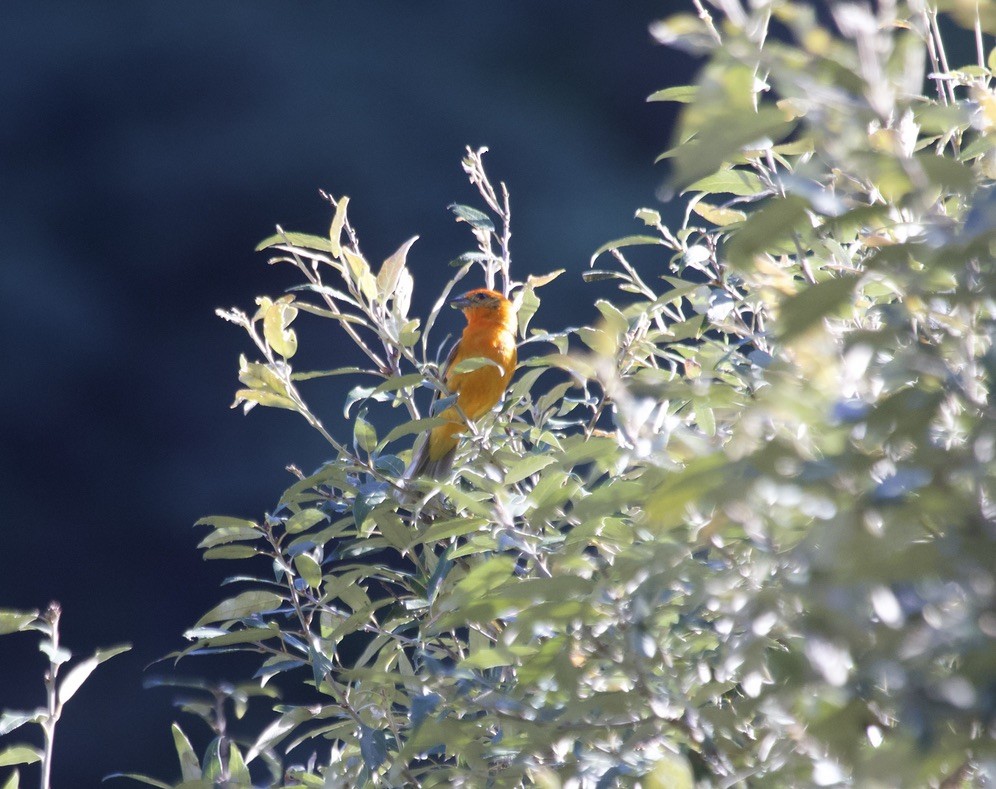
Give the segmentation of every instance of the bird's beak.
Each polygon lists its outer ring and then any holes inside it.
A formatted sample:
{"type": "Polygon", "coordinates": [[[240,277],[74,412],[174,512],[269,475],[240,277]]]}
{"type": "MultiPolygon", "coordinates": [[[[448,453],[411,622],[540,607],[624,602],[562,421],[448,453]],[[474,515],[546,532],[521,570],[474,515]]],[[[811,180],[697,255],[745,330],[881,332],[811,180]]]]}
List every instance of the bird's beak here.
{"type": "Polygon", "coordinates": [[[462,295],[451,300],[449,304],[452,308],[462,310],[471,306],[472,302],[466,295],[462,295]]]}

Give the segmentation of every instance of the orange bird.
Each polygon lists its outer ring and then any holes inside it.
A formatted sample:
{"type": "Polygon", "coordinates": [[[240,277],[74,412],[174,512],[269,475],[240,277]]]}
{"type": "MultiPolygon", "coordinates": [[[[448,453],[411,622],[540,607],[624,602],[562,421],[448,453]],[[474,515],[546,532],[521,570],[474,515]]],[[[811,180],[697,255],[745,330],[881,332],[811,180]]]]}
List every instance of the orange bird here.
{"type": "Polygon", "coordinates": [[[465,419],[476,420],[494,408],[506,390],[517,362],[517,354],[515,337],[517,325],[515,311],[511,302],[498,292],[483,288],[470,291],[450,302],[450,306],[462,310],[467,320],[467,325],[440,371],[449,391],[457,396],[456,405],[447,408],[437,415],[450,421],[431,430],[426,440],[416,450],[405,477],[427,476],[439,479],[451,469],[459,439],[458,434],[466,429],[465,419]],[[464,372],[453,372],[459,362],[481,357],[495,362],[501,369],[489,364],[464,372]]]}

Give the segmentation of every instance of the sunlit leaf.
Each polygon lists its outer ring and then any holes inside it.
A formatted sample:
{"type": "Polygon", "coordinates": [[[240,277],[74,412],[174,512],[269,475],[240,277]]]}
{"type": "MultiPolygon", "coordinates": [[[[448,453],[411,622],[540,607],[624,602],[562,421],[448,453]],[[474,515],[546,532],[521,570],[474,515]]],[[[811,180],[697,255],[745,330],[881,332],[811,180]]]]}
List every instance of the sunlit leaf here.
{"type": "Polygon", "coordinates": [[[28,629],[29,625],[37,619],[40,614],[36,611],[18,611],[10,609],[0,609],[0,635],[10,633],[22,631],[28,629]]]}
{"type": "Polygon", "coordinates": [[[308,586],[312,588],[316,588],[320,586],[322,579],[322,571],[321,567],[315,559],[306,553],[301,553],[294,557],[293,562],[295,569],[308,586]]]}
{"type": "Polygon", "coordinates": [[[64,704],[74,695],[97,666],[115,656],[131,649],[131,644],[123,644],[115,647],[97,650],[94,655],[73,666],[63,677],[58,688],[58,699],[60,704],[64,704]]]}
{"type": "Polygon", "coordinates": [[[349,197],[343,196],[336,202],[336,210],[330,227],[329,236],[329,249],[336,258],[340,257],[342,252],[341,235],[346,222],[349,197]]]}
{"type": "Polygon", "coordinates": [[[182,779],[186,781],[196,781],[202,779],[202,773],[198,758],[189,740],[178,724],[174,722],[171,727],[174,744],[180,766],[182,779]]]}
{"type": "Polygon", "coordinates": [[[48,717],[47,709],[41,708],[31,711],[24,711],[6,710],[0,711],[0,737],[8,734],[15,729],[27,723],[39,723],[48,717]]]}
{"type": "Polygon", "coordinates": [[[686,187],[685,192],[694,191],[713,194],[720,193],[727,193],[740,196],[748,196],[760,194],[765,188],[758,175],[750,170],[739,168],[730,168],[720,170],[710,176],[700,179],[686,187]]]}
{"type": "Polygon", "coordinates": [[[633,235],[611,241],[599,247],[592,255],[589,261],[589,265],[593,265],[595,260],[605,252],[630,246],[647,245],[660,245],[664,243],[660,237],[644,235],[633,235]]]}
{"type": "Polygon", "coordinates": [[[195,627],[215,622],[242,619],[256,613],[269,612],[279,607],[283,602],[282,598],[276,593],[263,590],[254,590],[244,592],[219,604],[210,610],[199,619],[195,627]]]}
{"type": "Polygon", "coordinates": [[[648,96],[647,102],[672,102],[687,103],[695,101],[697,93],[697,86],[689,85],[683,86],[676,86],[656,91],[648,96]]]}
{"type": "Polygon", "coordinates": [[[289,244],[295,246],[329,252],[334,251],[329,239],[318,236],[297,232],[282,232],[266,238],[256,246],[255,251],[261,251],[275,246],[289,244]]]}
{"type": "Polygon", "coordinates": [[[43,754],[41,750],[33,746],[24,744],[12,744],[0,751],[0,767],[7,767],[22,764],[31,764],[39,761],[43,758],[43,754]]]}

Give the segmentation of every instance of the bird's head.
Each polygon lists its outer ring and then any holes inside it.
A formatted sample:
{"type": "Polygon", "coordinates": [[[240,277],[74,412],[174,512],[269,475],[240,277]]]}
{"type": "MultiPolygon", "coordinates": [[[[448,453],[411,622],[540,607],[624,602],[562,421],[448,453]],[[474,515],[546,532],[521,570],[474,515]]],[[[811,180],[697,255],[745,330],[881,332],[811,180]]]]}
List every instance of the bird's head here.
{"type": "Polygon", "coordinates": [[[470,322],[481,320],[495,320],[506,323],[514,317],[514,309],[512,303],[499,292],[479,287],[451,300],[450,304],[453,308],[461,310],[470,322]]]}

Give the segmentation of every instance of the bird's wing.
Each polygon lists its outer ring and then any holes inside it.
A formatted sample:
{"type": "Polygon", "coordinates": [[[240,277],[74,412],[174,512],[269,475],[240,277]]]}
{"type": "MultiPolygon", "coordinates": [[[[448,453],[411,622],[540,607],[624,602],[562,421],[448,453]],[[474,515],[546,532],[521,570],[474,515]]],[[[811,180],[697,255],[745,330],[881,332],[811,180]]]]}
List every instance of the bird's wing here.
{"type": "MultiPolygon", "coordinates": [[[[453,458],[452,452],[440,462],[433,463],[429,458],[429,442],[431,431],[426,431],[418,440],[413,451],[412,460],[405,472],[404,477],[409,478],[425,475],[440,477],[448,470],[453,458]]],[[[439,376],[449,388],[449,384],[447,380],[448,372],[454,363],[460,344],[458,339],[453,345],[444,361],[439,367],[439,376]]],[[[429,416],[432,416],[436,404],[442,393],[438,388],[434,388],[433,396],[430,403],[429,416]]],[[[449,394],[456,394],[452,390],[449,394]]]]}

